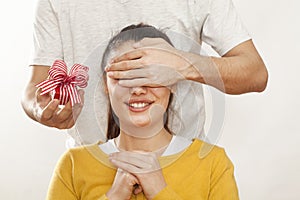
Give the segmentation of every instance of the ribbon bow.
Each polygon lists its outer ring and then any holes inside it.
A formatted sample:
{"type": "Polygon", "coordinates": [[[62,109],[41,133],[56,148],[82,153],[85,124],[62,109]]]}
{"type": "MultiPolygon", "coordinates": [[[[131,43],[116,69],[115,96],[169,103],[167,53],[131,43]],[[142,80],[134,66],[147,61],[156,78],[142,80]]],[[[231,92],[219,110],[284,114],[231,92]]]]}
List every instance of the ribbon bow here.
{"type": "Polygon", "coordinates": [[[54,98],[60,100],[60,104],[65,105],[70,99],[72,106],[78,103],[81,103],[81,99],[77,91],[76,85],[77,86],[84,89],[87,85],[87,82],[89,77],[87,71],[88,73],[89,68],[85,66],[78,64],[74,64],[71,69],[68,75],[67,67],[64,61],[60,60],[56,60],[53,64],[49,71],[49,78],[35,86],[42,89],[41,95],[43,95],[53,91],[54,93],[54,98]]]}

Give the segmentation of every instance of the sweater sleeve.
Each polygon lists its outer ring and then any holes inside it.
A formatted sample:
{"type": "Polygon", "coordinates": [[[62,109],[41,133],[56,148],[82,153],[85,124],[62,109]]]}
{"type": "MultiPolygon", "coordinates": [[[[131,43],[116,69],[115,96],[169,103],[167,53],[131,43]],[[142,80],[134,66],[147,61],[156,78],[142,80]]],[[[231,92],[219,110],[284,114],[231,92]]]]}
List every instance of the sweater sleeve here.
{"type": "Polygon", "coordinates": [[[239,199],[237,187],[234,176],[234,168],[232,163],[225,153],[224,149],[220,149],[220,151],[216,156],[212,169],[211,181],[210,186],[211,187],[208,200],[220,200],[218,199],[227,200],[237,200],[239,199]]]}
{"type": "Polygon", "coordinates": [[[171,187],[167,186],[157,194],[152,200],[183,200],[171,187]]]}
{"type": "Polygon", "coordinates": [[[67,152],[62,156],[57,165],[52,177],[49,187],[47,196],[46,200],[60,200],[64,199],[71,200],[77,200],[78,198],[75,192],[75,190],[73,186],[72,166],[72,160],[70,154],[67,152]]]}

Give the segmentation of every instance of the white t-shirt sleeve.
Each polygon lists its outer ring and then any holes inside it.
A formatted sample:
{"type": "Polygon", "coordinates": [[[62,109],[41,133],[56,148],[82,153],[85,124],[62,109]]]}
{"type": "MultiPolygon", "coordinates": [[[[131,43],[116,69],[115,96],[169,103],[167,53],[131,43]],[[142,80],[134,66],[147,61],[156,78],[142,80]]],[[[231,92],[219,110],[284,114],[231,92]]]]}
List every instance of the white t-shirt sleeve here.
{"type": "Polygon", "coordinates": [[[38,0],[36,10],[34,24],[34,32],[33,53],[28,65],[42,65],[51,66],[56,59],[63,59],[63,55],[62,44],[57,12],[54,7],[50,0],[38,0]]]}
{"type": "Polygon", "coordinates": [[[208,44],[217,52],[222,56],[234,47],[243,42],[252,39],[241,21],[235,8],[233,4],[232,0],[209,0],[209,12],[204,24],[201,37],[202,41],[208,44]]]}

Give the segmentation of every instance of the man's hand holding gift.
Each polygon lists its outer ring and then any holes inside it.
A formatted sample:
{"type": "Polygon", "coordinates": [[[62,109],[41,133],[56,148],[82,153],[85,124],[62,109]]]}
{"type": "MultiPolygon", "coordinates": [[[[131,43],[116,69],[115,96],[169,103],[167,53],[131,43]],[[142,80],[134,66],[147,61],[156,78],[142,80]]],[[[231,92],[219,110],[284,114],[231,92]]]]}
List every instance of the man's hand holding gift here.
{"type": "Polygon", "coordinates": [[[60,60],[56,60],[52,66],[49,71],[49,75],[48,79],[35,86],[39,88],[36,93],[36,102],[34,106],[34,114],[36,118],[39,122],[43,124],[51,127],[55,127],[61,129],[66,129],[70,128],[74,126],[75,122],[79,115],[82,109],[84,101],[84,91],[81,89],[77,89],[77,87],[84,88],[87,86],[88,76],[88,67],[77,64],[73,65],[69,73],[68,72],[67,67],[64,61],[60,60]]]}

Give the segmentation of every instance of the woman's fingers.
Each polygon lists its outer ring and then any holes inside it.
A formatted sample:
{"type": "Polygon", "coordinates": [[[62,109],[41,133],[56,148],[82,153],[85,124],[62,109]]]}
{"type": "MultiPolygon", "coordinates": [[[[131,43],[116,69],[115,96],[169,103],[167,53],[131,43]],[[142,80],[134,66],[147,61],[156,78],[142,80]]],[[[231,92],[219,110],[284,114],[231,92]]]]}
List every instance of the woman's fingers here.
{"type": "MultiPolygon", "coordinates": [[[[132,152],[124,151],[123,152],[119,152],[110,154],[109,158],[120,161],[125,162],[127,162],[140,167],[144,167],[139,165],[143,165],[144,163],[148,163],[147,159],[149,156],[148,154],[132,152]]],[[[148,166],[143,166],[146,167],[148,166]]]]}
{"type": "Polygon", "coordinates": [[[141,186],[139,185],[135,185],[133,193],[136,195],[142,192],[143,190],[141,186]]]}
{"type": "Polygon", "coordinates": [[[110,189],[106,194],[106,196],[110,199],[130,199],[136,187],[134,186],[139,185],[139,182],[137,178],[133,175],[122,169],[118,168],[117,172],[115,176],[114,181],[111,188],[110,189]]]}
{"type": "Polygon", "coordinates": [[[111,154],[109,157],[110,160],[115,166],[120,168],[131,173],[137,174],[138,173],[150,173],[154,171],[160,170],[160,166],[157,158],[155,154],[151,152],[147,153],[141,152],[129,152],[125,151],[123,152],[119,152],[111,154]]]}
{"type": "Polygon", "coordinates": [[[122,168],[121,169],[129,172],[130,173],[142,173],[144,170],[136,166],[129,163],[124,162],[112,159],[109,161],[111,161],[113,165],[114,165],[118,168],[122,168]]]}
{"type": "Polygon", "coordinates": [[[152,152],[129,152],[123,151],[125,152],[119,152],[111,154],[109,158],[112,163],[117,167],[121,169],[130,173],[137,178],[140,184],[132,189],[134,194],[138,193],[142,190],[145,195],[147,199],[151,199],[157,194],[165,187],[166,187],[166,183],[161,169],[156,154],[152,152]]]}

